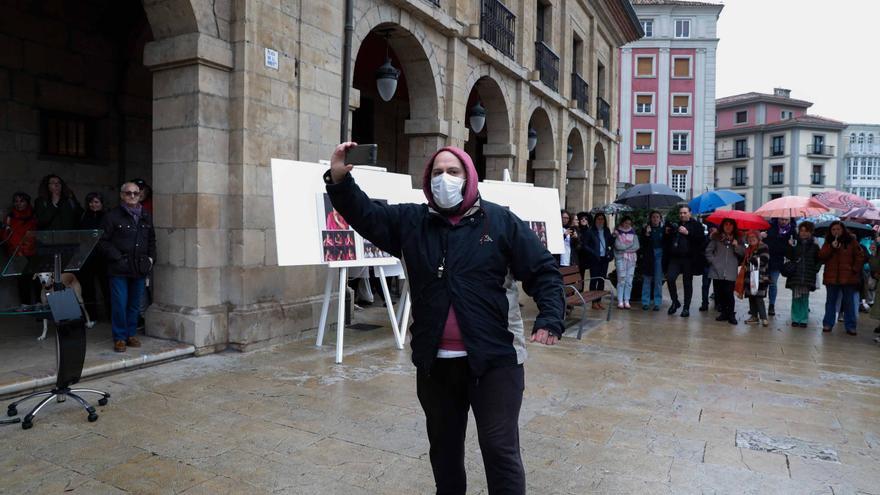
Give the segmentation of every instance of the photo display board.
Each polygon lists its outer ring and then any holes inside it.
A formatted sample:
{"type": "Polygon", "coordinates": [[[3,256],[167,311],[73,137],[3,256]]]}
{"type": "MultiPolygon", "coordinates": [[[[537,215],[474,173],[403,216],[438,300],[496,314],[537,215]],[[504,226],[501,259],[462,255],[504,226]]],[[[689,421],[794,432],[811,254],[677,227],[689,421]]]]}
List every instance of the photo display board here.
{"type": "MultiPolygon", "coordinates": [[[[297,266],[327,264],[336,267],[393,265],[397,263],[397,259],[379,249],[354,231],[343,217],[334,209],[326,192],[323,176],[330,166],[324,164],[274,159],[271,160],[278,266],[297,266]]],[[[378,169],[354,167],[352,174],[362,190],[373,199],[393,204],[412,201],[411,178],[407,175],[389,173],[378,169]]]]}
{"type": "MultiPolygon", "coordinates": [[[[326,192],[323,175],[330,167],[326,164],[272,159],[271,164],[278,266],[328,265],[338,267],[394,265],[399,261],[361,237],[333,207],[326,192]]],[[[509,182],[487,181],[479,184],[481,198],[506,207],[526,223],[552,254],[559,254],[564,250],[558,191],[554,189],[533,187],[529,184],[509,182]]],[[[380,169],[355,167],[352,174],[361,189],[372,199],[392,204],[425,203],[425,197],[421,189],[413,189],[410,176],[386,172],[380,169]]]]}

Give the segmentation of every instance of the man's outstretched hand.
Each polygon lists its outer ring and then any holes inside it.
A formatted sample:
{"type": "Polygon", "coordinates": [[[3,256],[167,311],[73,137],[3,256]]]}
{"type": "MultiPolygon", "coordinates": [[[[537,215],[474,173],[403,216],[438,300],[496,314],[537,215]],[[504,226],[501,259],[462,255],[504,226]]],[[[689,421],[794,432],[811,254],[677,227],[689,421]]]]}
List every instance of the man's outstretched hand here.
{"type": "Polygon", "coordinates": [[[345,158],[346,150],[357,145],[355,142],[345,142],[338,145],[335,149],[330,159],[331,177],[334,183],[338,183],[342,181],[348,173],[352,170],[353,166],[345,163],[345,158]]]}
{"type": "Polygon", "coordinates": [[[550,346],[558,342],[558,338],[545,329],[540,329],[532,335],[530,341],[532,342],[536,342],[550,346]]]}

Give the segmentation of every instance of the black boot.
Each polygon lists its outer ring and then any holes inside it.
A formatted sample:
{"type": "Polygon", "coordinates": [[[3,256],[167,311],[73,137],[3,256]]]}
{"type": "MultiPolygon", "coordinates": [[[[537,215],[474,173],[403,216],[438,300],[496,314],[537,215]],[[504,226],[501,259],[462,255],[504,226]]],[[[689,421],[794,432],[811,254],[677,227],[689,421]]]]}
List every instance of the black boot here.
{"type": "Polygon", "coordinates": [[[709,306],[708,302],[706,302],[704,301],[699,308],[699,311],[702,312],[708,311],[709,306]]]}
{"type": "Polygon", "coordinates": [[[775,306],[774,304],[770,304],[767,312],[768,316],[775,316],[775,306]]]}
{"type": "Polygon", "coordinates": [[[668,315],[672,315],[676,313],[676,312],[681,306],[681,304],[677,301],[673,301],[670,306],[668,310],[668,315]]]}
{"type": "Polygon", "coordinates": [[[729,316],[723,313],[717,317],[716,318],[715,320],[720,322],[723,321],[727,321],[729,316]]]}
{"type": "Polygon", "coordinates": [[[680,316],[683,317],[689,317],[690,313],[689,312],[689,308],[684,308],[681,312],[680,316]]]}
{"type": "Polygon", "coordinates": [[[729,317],[727,321],[731,324],[733,325],[737,325],[738,323],[737,318],[736,320],[735,314],[732,313],[729,317]]]}

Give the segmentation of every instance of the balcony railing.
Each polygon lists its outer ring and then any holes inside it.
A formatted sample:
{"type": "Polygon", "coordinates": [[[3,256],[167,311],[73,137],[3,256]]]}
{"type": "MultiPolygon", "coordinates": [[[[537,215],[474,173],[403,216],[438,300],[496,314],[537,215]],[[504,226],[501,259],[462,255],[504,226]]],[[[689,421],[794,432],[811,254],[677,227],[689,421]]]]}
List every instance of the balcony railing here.
{"type": "Polygon", "coordinates": [[[773,185],[782,185],[784,182],[784,173],[771,173],[770,178],[770,184],[773,185]]]}
{"type": "Polygon", "coordinates": [[[554,53],[552,49],[543,42],[540,41],[535,43],[535,66],[540,74],[540,80],[547,86],[555,91],[558,91],[559,63],[559,57],[554,53]]]}
{"type": "Polygon", "coordinates": [[[807,146],[807,155],[829,156],[833,156],[835,152],[835,146],[831,146],[822,144],[811,144],[807,146]]]}
{"type": "Polygon", "coordinates": [[[813,173],[815,174],[811,174],[811,184],[814,185],[824,185],[825,181],[825,175],[823,174],[817,174],[813,173]]]}
{"type": "Polygon", "coordinates": [[[481,38],[497,49],[509,58],[514,59],[515,37],[515,22],[516,16],[509,10],[498,0],[481,0],[481,38]]]}
{"type": "Polygon", "coordinates": [[[597,97],[597,118],[602,121],[602,125],[606,130],[610,130],[610,126],[611,124],[610,119],[611,117],[610,104],[601,97],[597,97]]]}
{"type": "Polygon", "coordinates": [[[731,160],[746,159],[750,157],[750,151],[748,147],[744,149],[716,150],[716,161],[731,160]]]}
{"type": "Polygon", "coordinates": [[[748,183],[748,177],[743,176],[737,177],[739,176],[735,176],[731,178],[731,183],[732,187],[746,187],[748,183]]]}
{"type": "Polygon", "coordinates": [[[870,154],[875,155],[880,154],[880,144],[850,143],[848,146],[848,153],[853,154],[870,154]]]}
{"type": "Polygon", "coordinates": [[[781,156],[785,154],[784,148],[771,148],[771,153],[770,151],[771,156],[781,156]]]}
{"type": "Polygon", "coordinates": [[[588,114],[589,90],[588,84],[578,73],[571,73],[572,85],[572,92],[571,99],[576,102],[576,108],[588,114]]]}

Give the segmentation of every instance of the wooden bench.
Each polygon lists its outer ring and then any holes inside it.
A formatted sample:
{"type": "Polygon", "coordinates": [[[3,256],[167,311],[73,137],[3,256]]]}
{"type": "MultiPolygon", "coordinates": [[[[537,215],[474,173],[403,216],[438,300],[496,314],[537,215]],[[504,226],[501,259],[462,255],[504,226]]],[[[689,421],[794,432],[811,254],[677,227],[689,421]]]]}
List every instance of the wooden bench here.
{"type": "Polygon", "coordinates": [[[563,296],[566,306],[582,306],[582,315],[579,324],[577,338],[581,339],[587,314],[587,304],[599,301],[604,297],[609,296],[606,321],[610,321],[614,287],[610,280],[604,277],[592,277],[587,280],[604,280],[611,289],[611,291],[605,290],[585,290],[588,286],[582,276],[579,267],[575,266],[570,266],[566,267],[560,267],[560,271],[563,281],[563,296]]]}

